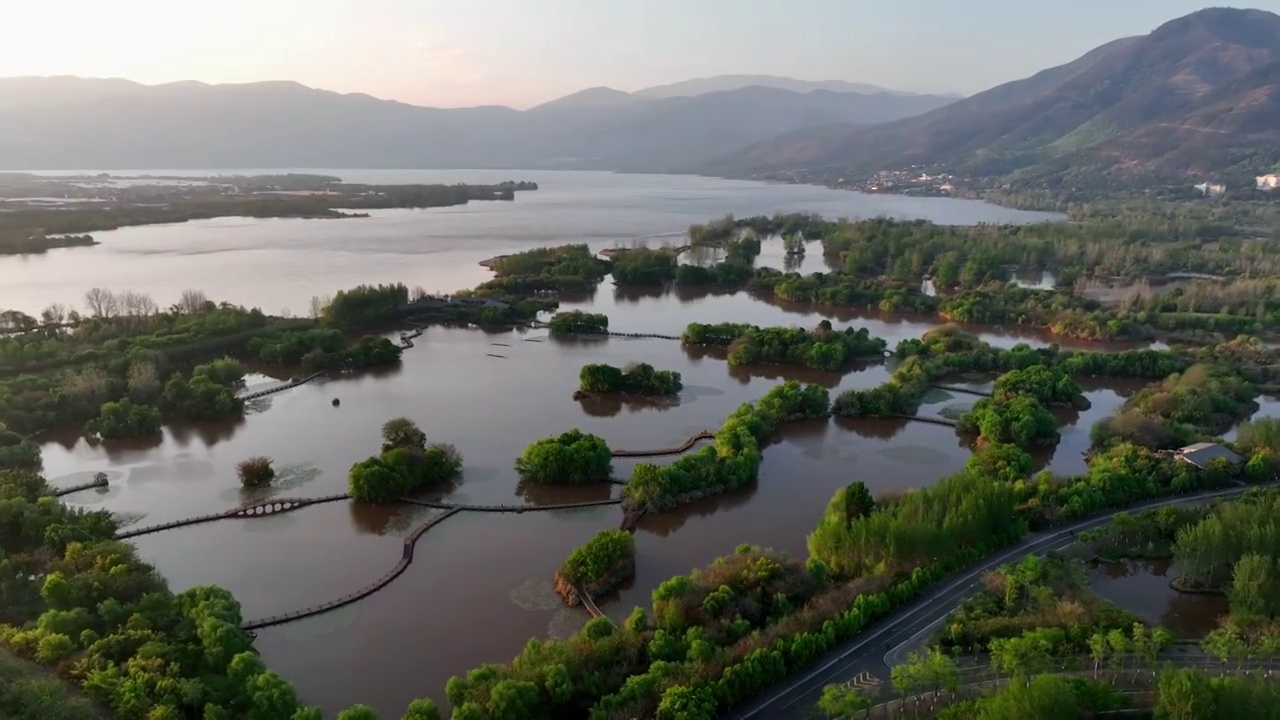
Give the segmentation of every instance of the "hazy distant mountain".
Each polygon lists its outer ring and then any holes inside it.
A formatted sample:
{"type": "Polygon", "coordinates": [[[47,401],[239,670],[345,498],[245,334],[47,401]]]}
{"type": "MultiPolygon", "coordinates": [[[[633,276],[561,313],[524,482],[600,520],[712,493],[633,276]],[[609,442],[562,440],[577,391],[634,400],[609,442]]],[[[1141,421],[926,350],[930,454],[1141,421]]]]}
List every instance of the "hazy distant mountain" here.
{"type": "Polygon", "coordinates": [[[654,171],[688,169],[739,148],[806,127],[837,122],[857,124],[879,123],[931,110],[951,100],[934,96],[899,96],[820,92],[799,93],[756,87],[689,97],[650,100],[607,88],[589,89],[523,112],[504,107],[453,109],[424,108],[358,94],[337,94],[286,81],[216,86],[191,81],[150,87],[126,81],[59,77],[0,79],[0,169],[311,167],[431,167],[580,168],[654,171]]]}
{"type": "Polygon", "coordinates": [[[801,130],[760,144],[714,165],[714,170],[734,175],[803,168],[828,168],[853,171],[895,169],[914,164],[943,164],[977,176],[1004,176],[1044,186],[1069,185],[1086,176],[1114,177],[1204,175],[1234,170],[1244,177],[1255,168],[1265,169],[1280,160],[1280,17],[1270,12],[1219,8],[1201,11],[1170,22],[1146,36],[1118,40],[1091,51],[1075,61],[964,99],[926,114],[872,127],[832,126],[801,130]]]}
{"type": "MultiPolygon", "coordinates": [[[[637,91],[632,94],[639,97],[654,98],[688,97],[714,92],[730,91],[752,86],[773,88],[803,93],[819,90],[838,93],[885,94],[900,96],[915,96],[921,94],[892,90],[869,84],[849,82],[839,80],[813,81],[768,75],[723,75],[711,77],[694,79],[670,84],[651,87],[637,91]]],[[[963,96],[958,94],[947,94],[942,97],[958,98],[963,96]]]]}

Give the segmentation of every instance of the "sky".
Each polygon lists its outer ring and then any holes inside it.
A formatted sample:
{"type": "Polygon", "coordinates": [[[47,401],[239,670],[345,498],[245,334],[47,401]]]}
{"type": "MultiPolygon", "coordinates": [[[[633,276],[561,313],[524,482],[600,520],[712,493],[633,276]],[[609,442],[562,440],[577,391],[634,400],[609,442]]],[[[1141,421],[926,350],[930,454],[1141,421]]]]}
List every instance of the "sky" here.
{"type": "MultiPolygon", "coordinates": [[[[973,93],[1071,60],[1098,45],[1123,36],[1145,34],[1166,21],[1205,7],[1214,0],[653,0],[87,0],[1,0],[7,7],[0,25],[0,76],[61,75],[125,78],[149,84],[188,80],[216,83],[288,80],[339,92],[358,92],[415,104],[447,107],[498,104],[524,108],[589,87],[602,85],[627,90],[717,74],[773,74],[814,80],[843,79],[908,91],[973,93]]],[[[1280,0],[1256,0],[1247,6],[1280,13],[1280,0]]]]}

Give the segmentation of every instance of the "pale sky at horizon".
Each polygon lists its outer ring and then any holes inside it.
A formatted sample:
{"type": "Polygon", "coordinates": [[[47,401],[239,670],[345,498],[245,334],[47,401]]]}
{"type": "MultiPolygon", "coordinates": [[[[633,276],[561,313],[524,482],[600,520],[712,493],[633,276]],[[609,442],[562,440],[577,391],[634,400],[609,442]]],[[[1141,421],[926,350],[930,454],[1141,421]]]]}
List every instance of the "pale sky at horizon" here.
{"type": "MultiPolygon", "coordinates": [[[[842,79],[909,91],[973,93],[1068,61],[1111,39],[1149,32],[1166,21],[1213,4],[1213,0],[1074,0],[1056,3],[1020,0],[621,0],[225,0],[207,4],[177,0],[11,0],[0,29],[0,76],[61,75],[121,77],[149,84],[188,80],[216,83],[288,80],[339,92],[358,92],[415,104],[451,107],[487,104],[527,107],[592,86],[604,85],[627,91],[698,77],[725,74],[774,74],[814,80],[842,79]]],[[[1256,0],[1246,6],[1280,13],[1280,0],[1256,0]]]]}

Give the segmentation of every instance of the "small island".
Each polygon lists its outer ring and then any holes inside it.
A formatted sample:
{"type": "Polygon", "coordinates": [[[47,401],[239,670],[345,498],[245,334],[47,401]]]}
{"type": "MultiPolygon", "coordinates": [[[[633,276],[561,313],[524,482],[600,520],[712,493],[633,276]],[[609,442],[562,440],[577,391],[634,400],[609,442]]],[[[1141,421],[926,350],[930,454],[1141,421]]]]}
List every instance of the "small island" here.
{"type": "Polygon", "coordinates": [[[409,418],[398,418],[387,421],[382,428],[383,447],[381,453],[353,465],[350,471],[348,485],[351,497],[358,501],[373,503],[387,503],[426,487],[454,479],[461,473],[462,457],[453,446],[440,444],[428,445],[426,435],[409,418]]]}
{"type": "Polygon", "coordinates": [[[573,550],[555,575],[555,592],[561,596],[567,605],[573,607],[615,590],[625,581],[635,575],[635,550],[634,537],[629,533],[618,529],[601,532],[585,544],[573,550]]]}
{"type": "Polygon", "coordinates": [[[620,394],[659,397],[667,397],[677,395],[683,388],[681,374],[674,371],[657,370],[647,363],[634,363],[625,370],[608,364],[587,364],[580,371],[580,384],[573,397],[578,400],[602,394],[620,394]]]}
{"type": "Polygon", "coordinates": [[[528,445],[514,465],[522,480],[548,484],[571,484],[576,485],[607,480],[612,476],[612,452],[602,438],[574,429],[555,437],[544,438],[528,445]]]}
{"type": "Polygon", "coordinates": [[[604,334],[608,333],[609,320],[606,314],[590,313],[579,311],[557,312],[551,319],[548,324],[549,331],[553,334],[604,334]]]}

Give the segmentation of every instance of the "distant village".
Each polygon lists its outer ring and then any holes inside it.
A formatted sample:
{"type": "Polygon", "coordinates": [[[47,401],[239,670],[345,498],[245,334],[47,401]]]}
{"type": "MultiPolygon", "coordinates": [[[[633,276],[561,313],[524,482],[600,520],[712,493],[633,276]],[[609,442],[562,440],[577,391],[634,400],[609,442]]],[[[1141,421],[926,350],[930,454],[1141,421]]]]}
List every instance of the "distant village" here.
{"type": "MultiPolygon", "coordinates": [[[[980,197],[979,190],[984,183],[945,172],[932,171],[924,166],[915,166],[898,170],[884,170],[863,176],[835,177],[831,170],[796,170],[773,173],[756,179],[778,182],[816,184],[832,188],[874,194],[892,194],[931,197],[980,197]]],[[[1207,181],[1192,186],[1184,191],[1191,193],[1197,192],[1204,197],[1219,197],[1229,192],[1252,191],[1270,193],[1280,190],[1280,172],[1255,176],[1253,188],[1229,187],[1223,182],[1207,181]]]]}

